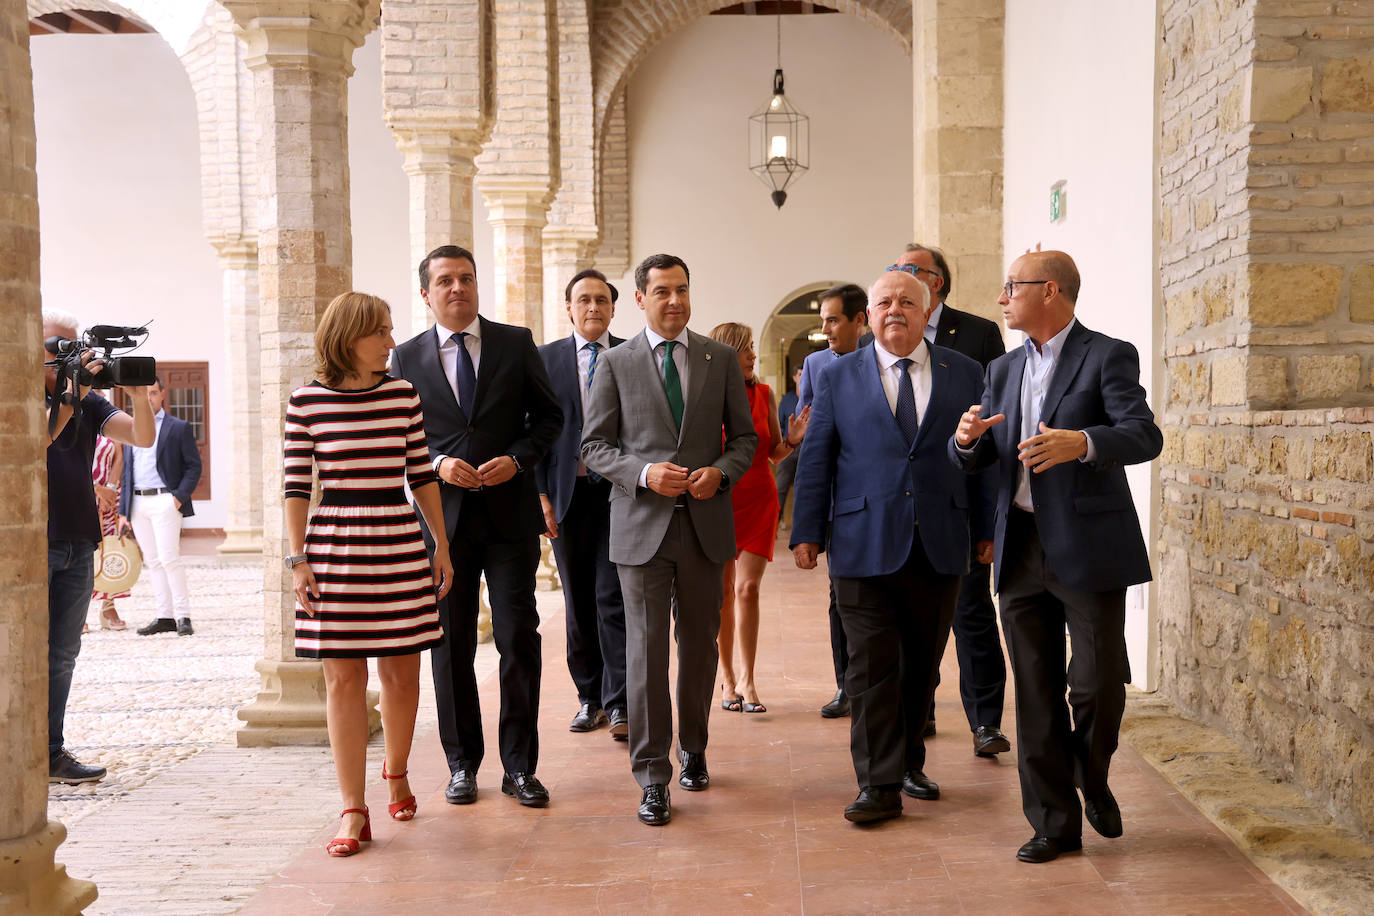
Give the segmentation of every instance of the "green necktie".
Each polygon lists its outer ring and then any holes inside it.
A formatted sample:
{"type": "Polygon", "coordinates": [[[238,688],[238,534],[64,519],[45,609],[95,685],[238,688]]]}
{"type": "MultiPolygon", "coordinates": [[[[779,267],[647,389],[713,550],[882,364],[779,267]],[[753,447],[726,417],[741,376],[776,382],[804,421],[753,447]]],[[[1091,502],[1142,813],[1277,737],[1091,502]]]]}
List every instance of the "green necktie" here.
{"type": "Polygon", "coordinates": [[[680,378],[673,356],[673,351],[678,342],[669,340],[664,342],[665,351],[664,364],[664,382],[667,399],[677,427],[680,431],[684,412],[684,404],[680,378]]]}

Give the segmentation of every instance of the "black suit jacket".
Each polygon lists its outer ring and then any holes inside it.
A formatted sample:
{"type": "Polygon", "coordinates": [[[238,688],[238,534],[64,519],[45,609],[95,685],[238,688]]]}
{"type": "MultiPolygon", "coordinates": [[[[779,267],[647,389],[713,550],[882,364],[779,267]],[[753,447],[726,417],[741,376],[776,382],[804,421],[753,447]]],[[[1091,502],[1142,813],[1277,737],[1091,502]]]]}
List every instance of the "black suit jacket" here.
{"type": "MultiPolygon", "coordinates": [[[[191,426],[188,422],[164,412],[162,427],[155,443],[157,472],[180,504],[182,517],[190,517],[194,515],[191,497],[202,475],[202,463],[191,426]]],[[[133,493],[133,447],[125,444],[118,513],[127,517],[130,512],[133,493]]]]}
{"type": "Polygon", "coordinates": [[[1000,327],[993,321],[952,307],[946,303],[943,308],[936,331],[935,345],[946,347],[973,358],[985,368],[993,360],[1005,354],[1006,348],[1000,327]]]}
{"type": "MultiPolygon", "coordinates": [[[[409,380],[421,400],[426,438],[431,457],[443,455],[462,459],[475,468],[495,457],[511,454],[523,469],[507,482],[484,490],[492,524],[504,539],[537,534],[544,528],[533,472],[558,435],[564,420],[529,329],[492,322],[480,316],[481,352],[473,404],[470,411],[460,408],[441,363],[437,333],[432,326],[394,349],[389,374],[409,380]]],[[[453,539],[466,490],[440,481],[440,492],[449,539],[453,539]]]]}
{"type": "MultiPolygon", "coordinates": [[[[536,481],[539,493],[548,496],[555,509],[555,518],[561,524],[571,502],[580,455],[583,421],[582,400],[577,365],[577,347],[575,337],[570,336],[539,347],[539,353],[548,374],[564,418],[563,427],[556,441],[536,469],[536,481]]],[[[610,348],[623,343],[623,339],[610,335],[610,348]]]]}
{"type": "MultiPolygon", "coordinates": [[[[1091,439],[1096,453],[1094,462],[1070,461],[1029,476],[1037,530],[1050,570],[1070,589],[1092,592],[1114,590],[1151,580],[1149,559],[1123,466],[1152,460],[1161,453],[1163,439],[1139,382],[1139,362],[1135,346],[1088,329],[1078,322],[1066,338],[1043,402],[1041,420],[1053,428],[1083,430],[1091,439]]],[[[982,405],[982,417],[1004,414],[1007,419],[990,429],[974,443],[970,454],[961,453],[952,435],[948,443],[949,457],[967,470],[990,468],[997,481],[994,583],[1001,591],[1006,527],[1020,472],[1017,444],[1021,439],[1021,385],[1027,354],[1018,347],[988,367],[982,405]]]]}

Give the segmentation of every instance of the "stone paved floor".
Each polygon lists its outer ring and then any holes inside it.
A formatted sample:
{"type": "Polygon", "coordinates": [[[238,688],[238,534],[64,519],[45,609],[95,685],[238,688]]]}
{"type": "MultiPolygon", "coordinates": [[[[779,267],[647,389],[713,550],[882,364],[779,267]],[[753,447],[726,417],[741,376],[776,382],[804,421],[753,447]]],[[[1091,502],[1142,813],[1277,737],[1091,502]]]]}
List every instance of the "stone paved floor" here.
{"type": "MultiPolygon", "coordinates": [[[[908,802],[904,818],[866,831],[845,823],[839,813],[853,793],[844,721],[823,722],[814,711],[828,696],[822,581],[792,569],[784,554],[765,579],[759,682],[769,715],[712,714],[712,790],[702,794],[674,793],[675,821],[661,831],[640,826],[632,814],[638,797],[621,746],[602,733],[571,735],[565,726],[576,703],[563,660],[560,595],[540,591],[545,661],[540,772],[555,801],[546,811],[523,810],[499,794],[499,766],[493,753],[480,772],[481,799],[471,808],[451,808],[441,800],[446,772],[433,727],[432,690],[424,689],[411,771],[421,815],[407,826],[388,822],[380,779],[368,785],[377,839],[356,858],[331,861],[319,848],[336,824],[338,802],[327,748],[236,749],[234,711],[258,689],[252,663],[262,654],[257,562],[194,559],[196,637],[92,632],[79,659],[68,733],[79,756],[111,766],[111,777],[97,786],[51,789],[52,812],[71,829],[57,856],[74,876],[96,880],[101,892],[92,914],[332,913],[580,912],[967,912],[1294,913],[1302,910],[1135,752],[1123,746],[1112,772],[1128,830],[1120,841],[1086,837],[1086,851],[1043,867],[1020,866],[1011,855],[1029,833],[1019,811],[1014,760],[977,761],[959,720],[953,652],[948,653],[939,703],[942,732],[931,742],[929,771],[945,788],[940,803],[908,802]]],[[[484,709],[495,708],[494,648],[478,650],[484,709]]],[[[121,610],[132,625],[151,617],[148,593],[140,588],[121,610]]],[[[380,743],[373,741],[370,773],[380,769],[380,743]]],[[[495,748],[495,715],[487,714],[489,742],[495,748]]]]}

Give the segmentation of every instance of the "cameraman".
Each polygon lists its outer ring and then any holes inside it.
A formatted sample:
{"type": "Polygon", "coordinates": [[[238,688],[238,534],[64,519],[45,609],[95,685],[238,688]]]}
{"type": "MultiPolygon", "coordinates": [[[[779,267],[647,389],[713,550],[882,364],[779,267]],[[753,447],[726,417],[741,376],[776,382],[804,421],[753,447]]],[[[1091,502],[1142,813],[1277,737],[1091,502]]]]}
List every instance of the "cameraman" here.
{"type": "MultiPolygon", "coordinates": [[[[81,401],[81,416],[75,422],[71,405],[61,405],[47,452],[48,492],[49,641],[49,782],[73,784],[96,781],[106,776],[106,768],[81,764],[65,749],[63,731],[66,707],[94,581],[93,551],[100,538],[100,523],[90,471],[97,433],[130,446],[152,446],[156,430],[146,388],[127,388],[134,411],[132,416],[119,410],[99,394],[82,385],[77,392],[81,401]]],[[[80,329],[73,315],[56,311],[43,312],[43,340],[53,337],[76,339],[80,329]]],[[[45,368],[46,404],[51,407],[57,382],[56,368],[45,368]]],[[[82,364],[94,374],[105,364],[90,350],[82,356],[82,364]]],[[[45,346],[45,362],[57,356],[45,346]]]]}

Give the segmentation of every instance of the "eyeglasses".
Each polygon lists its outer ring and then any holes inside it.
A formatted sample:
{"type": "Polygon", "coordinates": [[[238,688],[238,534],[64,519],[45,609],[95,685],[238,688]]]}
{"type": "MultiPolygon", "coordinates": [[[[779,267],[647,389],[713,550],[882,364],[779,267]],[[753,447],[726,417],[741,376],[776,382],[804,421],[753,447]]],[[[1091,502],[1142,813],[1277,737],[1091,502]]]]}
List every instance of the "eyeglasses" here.
{"type": "Polygon", "coordinates": [[[885,271],[899,271],[906,272],[912,276],[919,278],[919,274],[923,272],[931,275],[943,279],[942,275],[937,271],[914,265],[902,265],[894,264],[887,267],[885,271]]]}
{"type": "Polygon", "coordinates": [[[1007,281],[1003,287],[1003,292],[1006,298],[1011,299],[1014,295],[1016,286],[1029,284],[1042,285],[1052,281],[1046,280],[1031,280],[1027,281],[1007,281]]]}

